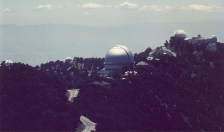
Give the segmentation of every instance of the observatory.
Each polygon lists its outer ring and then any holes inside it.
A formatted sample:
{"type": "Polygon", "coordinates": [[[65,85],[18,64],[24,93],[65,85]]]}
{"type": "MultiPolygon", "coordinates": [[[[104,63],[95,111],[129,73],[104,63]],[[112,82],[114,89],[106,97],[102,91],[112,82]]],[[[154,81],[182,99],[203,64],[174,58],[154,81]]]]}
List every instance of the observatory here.
{"type": "Polygon", "coordinates": [[[167,40],[164,44],[164,46],[168,49],[172,51],[170,52],[175,52],[177,51],[180,44],[186,40],[188,40],[186,32],[183,30],[178,29],[178,30],[175,31],[173,36],[170,37],[169,44],[167,40]]]}
{"type": "Polygon", "coordinates": [[[65,62],[69,62],[73,60],[72,59],[71,57],[67,57],[65,60],[65,62]]]}
{"type": "Polygon", "coordinates": [[[6,66],[10,66],[14,64],[13,63],[11,60],[6,60],[5,63],[6,66]]]}
{"type": "Polygon", "coordinates": [[[174,34],[175,39],[179,39],[184,40],[187,36],[186,32],[183,30],[178,29],[178,30],[175,31],[174,34]]]}
{"type": "Polygon", "coordinates": [[[103,74],[109,76],[111,76],[112,75],[114,71],[122,71],[123,68],[130,69],[134,68],[134,57],[132,53],[127,47],[121,45],[117,45],[111,48],[110,48],[106,54],[104,64],[104,69],[103,69],[98,73],[103,74]]]}
{"type": "Polygon", "coordinates": [[[217,43],[217,39],[216,35],[212,35],[212,37],[210,38],[205,38],[201,37],[200,33],[197,37],[191,37],[193,38],[186,40],[190,43],[196,43],[194,44],[205,43],[207,44],[212,43],[217,43]]]}
{"type": "MultiPolygon", "coordinates": [[[[217,51],[217,43],[220,43],[218,42],[217,41],[217,37],[216,35],[212,35],[210,38],[206,38],[202,37],[199,33],[197,37],[187,38],[187,35],[185,31],[179,29],[175,31],[173,36],[171,36],[169,42],[166,39],[166,43],[165,41],[164,46],[169,50],[171,50],[171,52],[178,53],[182,52],[183,50],[192,51],[206,50],[214,52],[217,51]]],[[[181,55],[180,53],[179,55],[181,55]]]]}
{"type": "Polygon", "coordinates": [[[111,70],[120,69],[120,70],[125,66],[132,68],[134,67],[134,57],[132,53],[127,47],[121,45],[117,45],[112,48],[110,49],[109,50],[106,55],[105,58],[104,66],[106,70],[111,70]]]}

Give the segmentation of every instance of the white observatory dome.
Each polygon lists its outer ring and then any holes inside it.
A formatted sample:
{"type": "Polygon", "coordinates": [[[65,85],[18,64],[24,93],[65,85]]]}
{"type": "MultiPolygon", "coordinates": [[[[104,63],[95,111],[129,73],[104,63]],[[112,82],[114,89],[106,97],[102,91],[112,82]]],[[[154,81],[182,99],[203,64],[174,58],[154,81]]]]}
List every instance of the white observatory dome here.
{"type": "Polygon", "coordinates": [[[14,64],[13,63],[11,60],[6,60],[5,63],[6,66],[10,66],[14,64]]]}
{"type": "Polygon", "coordinates": [[[127,47],[121,45],[117,45],[115,46],[108,51],[105,57],[104,66],[106,70],[113,70],[117,69],[121,70],[125,65],[128,66],[134,67],[134,57],[132,53],[127,47]]]}
{"type": "Polygon", "coordinates": [[[73,61],[72,60],[72,58],[70,57],[68,57],[64,60],[67,62],[73,61]]]}
{"type": "Polygon", "coordinates": [[[216,35],[212,35],[212,38],[217,38],[216,35]]]}
{"type": "Polygon", "coordinates": [[[185,39],[187,36],[186,32],[183,30],[178,29],[178,31],[177,29],[174,33],[174,37],[178,39],[185,39]]]}

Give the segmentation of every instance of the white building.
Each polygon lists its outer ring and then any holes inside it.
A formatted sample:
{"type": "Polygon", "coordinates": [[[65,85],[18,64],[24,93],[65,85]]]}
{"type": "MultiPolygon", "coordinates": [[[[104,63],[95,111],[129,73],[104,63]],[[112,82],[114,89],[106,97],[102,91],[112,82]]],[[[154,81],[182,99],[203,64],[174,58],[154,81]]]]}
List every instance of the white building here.
{"type": "Polygon", "coordinates": [[[108,51],[105,57],[104,67],[109,70],[112,69],[121,69],[125,66],[132,67],[134,67],[134,57],[132,53],[127,47],[121,45],[117,45],[115,46],[108,51]]]}
{"type": "Polygon", "coordinates": [[[13,63],[11,60],[6,60],[5,63],[6,66],[10,66],[14,64],[13,63]]]}
{"type": "Polygon", "coordinates": [[[104,69],[103,69],[98,73],[105,75],[110,76],[116,71],[120,71],[124,68],[125,68],[129,69],[134,68],[134,57],[132,53],[127,47],[121,45],[117,45],[108,50],[108,52],[106,54],[104,64],[104,69]]]}
{"type": "MultiPolygon", "coordinates": [[[[187,38],[187,35],[185,31],[179,29],[175,31],[173,36],[170,37],[169,44],[167,40],[164,44],[165,46],[165,47],[173,52],[178,52],[180,49],[180,45],[182,44],[186,44],[187,41],[192,46],[193,50],[197,50],[201,47],[206,47],[206,51],[207,50],[215,52],[217,49],[216,45],[217,41],[217,39],[216,35],[212,35],[212,37],[210,38],[204,38],[199,34],[197,37],[187,38]]],[[[165,51],[168,51],[164,54],[171,53],[167,50],[166,50],[165,51]]],[[[172,52],[173,56],[175,56],[175,53],[174,55],[172,52]]],[[[164,47],[163,49],[164,50],[164,47]]]]}
{"type": "Polygon", "coordinates": [[[183,30],[178,29],[178,31],[177,29],[174,33],[174,34],[173,38],[174,37],[177,39],[185,39],[187,36],[186,32],[183,30]]]}
{"type": "Polygon", "coordinates": [[[71,57],[67,57],[65,60],[65,62],[69,62],[73,60],[72,59],[71,57]]]}
{"type": "Polygon", "coordinates": [[[166,48],[171,50],[172,52],[175,51],[175,46],[176,48],[179,44],[179,43],[184,41],[185,39],[186,41],[187,36],[186,32],[183,30],[178,29],[178,30],[175,31],[173,36],[170,37],[169,44],[167,40],[165,43],[164,42],[166,48]]]}
{"type": "Polygon", "coordinates": [[[184,39],[190,43],[197,43],[195,44],[200,43],[207,43],[205,44],[213,43],[217,43],[217,39],[216,35],[212,35],[212,37],[210,38],[202,38],[201,35],[198,35],[198,37],[193,37],[190,39],[191,38],[186,39],[184,39]]]}
{"type": "Polygon", "coordinates": [[[153,53],[150,53],[156,57],[163,55],[173,56],[176,57],[176,53],[171,51],[171,50],[163,46],[159,47],[157,47],[153,53]]]}

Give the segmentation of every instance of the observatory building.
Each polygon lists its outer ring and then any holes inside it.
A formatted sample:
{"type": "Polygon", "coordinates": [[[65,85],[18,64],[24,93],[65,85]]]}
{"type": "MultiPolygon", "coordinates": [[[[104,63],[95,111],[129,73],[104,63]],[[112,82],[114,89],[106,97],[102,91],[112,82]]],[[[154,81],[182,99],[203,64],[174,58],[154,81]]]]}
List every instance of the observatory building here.
{"type": "Polygon", "coordinates": [[[73,60],[72,59],[71,57],[67,57],[65,60],[65,62],[69,62],[73,60]]]}
{"type": "Polygon", "coordinates": [[[119,69],[121,70],[124,66],[130,67],[134,67],[134,57],[132,53],[127,47],[121,45],[117,45],[112,48],[110,49],[109,50],[106,55],[105,58],[104,66],[106,70],[110,70],[119,69]]]}
{"type": "Polygon", "coordinates": [[[197,37],[187,38],[187,35],[185,31],[179,29],[175,31],[173,36],[171,36],[169,42],[167,40],[164,44],[165,47],[173,52],[177,53],[184,50],[196,51],[201,50],[206,50],[215,52],[220,46],[220,44],[221,43],[217,42],[217,38],[216,35],[212,35],[212,37],[208,38],[204,38],[199,34],[197,37]],[[218,48],[217,46],[218,44],[218,48]]]}
{"type": "Polygon", "coordinates": [[[185,41],[187,37],[187,35],[185,31],[183,30],[178,29],[178,30],[175,31],[173,36],[170,37],[169,44],[167,40],[164,44],[166,48],[171,50],[172,52],[176,51],[180,44],[181,43],[185,41]]]}
{"type": "Polygon", "coordinates": [[[6,66],[10,66],[14,64],[13,63],[11,60],[6,60],[5,63],[6,66]]]}
{"type": "Polygon", "coordinates": [[[184,40],[187,36],[186,32],[183,30],[178,29],[178,30],[175,31],[173,36],[170,38],[173,38],[177,40],[184,40]]]}
{"type": "Polygon", "coordinates": [[[200,34],[196,37],[192,37],[191,39],[189,38],[184,39],[190,43],[196,43],[194,44],[204,43],[208,44],[209,43],[217,43],[217,39],[216,35],[212,35],[212,37],[210,38],[202,38],[200,34]]]}
{"type": "Polygon", "coordinates": [[[127,47],[121,45],[117,45],[108,50],[108,52],[106,54],[104,62],[104,69],[103,69],[98,73],[105,75],[110,76],[116,71],[122,71],[122,69],[130,69],[134,68],[134,57],[132,53],[127,47]]]}

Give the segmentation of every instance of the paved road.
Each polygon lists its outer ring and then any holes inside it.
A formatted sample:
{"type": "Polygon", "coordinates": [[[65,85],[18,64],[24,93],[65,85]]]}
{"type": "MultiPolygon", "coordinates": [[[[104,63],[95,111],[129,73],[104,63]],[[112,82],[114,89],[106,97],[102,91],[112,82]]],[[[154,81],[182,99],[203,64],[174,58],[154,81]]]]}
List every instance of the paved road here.
{"type": "Polygon", "coordinates": [[[76,98],[79,92],[79,89],[70,89],[72,90],[68,90],[66,91],[70,94],[67,94],[68,100],[68,101],[73,102],[73,99],[75,96],[76,98]]]}
{"type": "Polygon", "coordinates": [[[80,119],[80,121],[85,125],[85,129],[81,132],[87,132],[96,131],[95,127],[96,125],[97,124],[91,121],[87,118],[83,116],[81,116],[80,119]]]}

